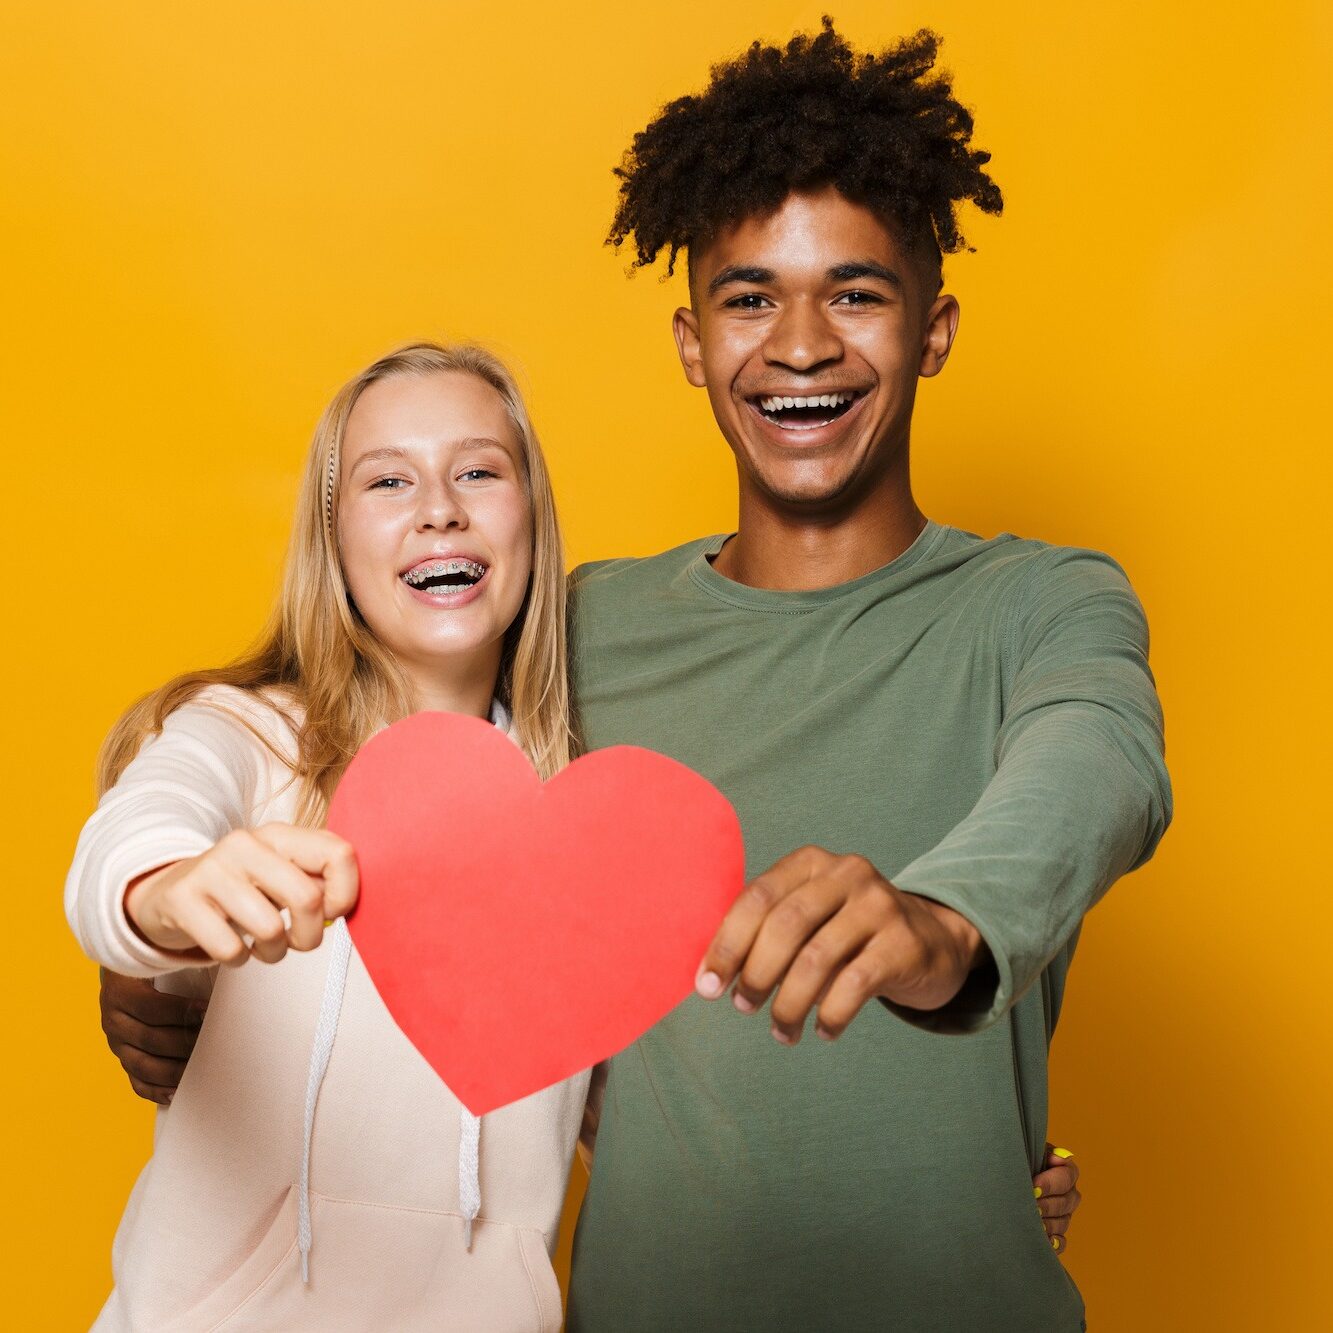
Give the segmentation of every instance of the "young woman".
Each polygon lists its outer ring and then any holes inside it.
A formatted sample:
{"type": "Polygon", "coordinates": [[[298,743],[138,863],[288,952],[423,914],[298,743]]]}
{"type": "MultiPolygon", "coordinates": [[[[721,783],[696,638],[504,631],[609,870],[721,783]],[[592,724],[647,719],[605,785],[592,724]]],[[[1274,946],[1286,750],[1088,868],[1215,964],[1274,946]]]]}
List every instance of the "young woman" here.
{"type": "MultiPolygon", "coordinates": [[[[505,368],[481,349],[417,344],[379,360],[340,391],[320,421],[307,461],[280,606],[263,644],[234,666],[179,677],[134,706],[111,734],[101,761],[102,802],[82,833],[66,889],[67,914],[85,950],[105,967],[209,998],[207,1022],[120,1224],[113,1253],[115,1286],[97,1328],[415,1328],[558,1329],[560,1297],[550,1259],[589,1080],[584,1074],[475,1121],[396,1029],[355,956],[342,920],[357,898],[354,851],[320,825],[328,797],[355,750],[381,726],[422,708],[486,716],[522,746],[545,777],[569,760],[563,555],[546,467],[518,390],[505,368]],[[252,956],[277,967],[238,966],[252,956]]],[[[439,813],[466,837],[467,804],[439,813]]]]}

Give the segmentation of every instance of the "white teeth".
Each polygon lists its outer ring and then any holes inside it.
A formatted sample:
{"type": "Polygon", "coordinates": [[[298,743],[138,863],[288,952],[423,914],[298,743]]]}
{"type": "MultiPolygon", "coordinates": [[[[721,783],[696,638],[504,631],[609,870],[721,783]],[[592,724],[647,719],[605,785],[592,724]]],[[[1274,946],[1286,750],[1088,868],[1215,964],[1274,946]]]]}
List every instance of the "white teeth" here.
{"type": "Polygon", "coordinates": [[[771,396],[759,400],[759,407],[766,412],[775,412],[791,408],[835,407],[852,402],[856,396],[853,392],[846,391],[837,393],[814,396],[771,396]]]}

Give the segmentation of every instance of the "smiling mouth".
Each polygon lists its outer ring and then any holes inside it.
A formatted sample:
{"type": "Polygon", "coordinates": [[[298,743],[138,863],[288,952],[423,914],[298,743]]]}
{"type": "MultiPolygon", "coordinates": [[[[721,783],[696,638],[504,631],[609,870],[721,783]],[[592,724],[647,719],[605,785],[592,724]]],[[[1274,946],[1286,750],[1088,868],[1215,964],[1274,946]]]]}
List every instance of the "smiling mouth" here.
{"type": "Polygon", "coordinates": [[[756,396],[747,400],[768,421],[786,430],[799,431],[820,429],[846,414],[860,397],[865,395],[860,391],[849,390],[819,395],[787,396],[781,395],[756,396]]]}
{"type": "Polygon", "coordinates": [[[457,591],[473,586],[487,573],[488,567],[473,560],[452,558],[445,560],[429,561],[414,567],[400,576],[409,586],[420,591],[442,593],[457,591]]]}

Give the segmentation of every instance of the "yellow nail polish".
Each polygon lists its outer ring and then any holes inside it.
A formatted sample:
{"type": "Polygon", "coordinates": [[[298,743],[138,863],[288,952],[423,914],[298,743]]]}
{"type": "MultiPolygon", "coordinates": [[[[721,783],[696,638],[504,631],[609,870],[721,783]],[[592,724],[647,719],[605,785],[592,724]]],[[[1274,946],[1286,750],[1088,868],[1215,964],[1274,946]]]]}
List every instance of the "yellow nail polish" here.
{"type": "Polygon", "coordinates": [[[1040,1199],[1043,1194],[1041,1187],[1034,1186],[1034,1198],[1040,1199]]]}
{"type": "Polygon", "coordinates": [[[1071,1158],[1074,1155],[1072,1151],[1064,1148],[1057,1147],[1052,1150],[1055,1155],[1063,1159],[1071,1158]]]}
{"type": "Polygon", "coordinates": [[[1054,1250],[1058,1252],[1060,1247],[1059,1237],[1051,1237],[1051,1245],[1054,1250]]]}

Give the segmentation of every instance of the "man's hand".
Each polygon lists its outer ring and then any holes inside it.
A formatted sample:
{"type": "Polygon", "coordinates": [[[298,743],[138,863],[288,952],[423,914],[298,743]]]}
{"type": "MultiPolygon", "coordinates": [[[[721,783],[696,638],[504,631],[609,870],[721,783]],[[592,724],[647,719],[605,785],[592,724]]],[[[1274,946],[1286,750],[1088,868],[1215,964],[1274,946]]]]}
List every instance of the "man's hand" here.
{"type": "Polygon", "coordinates": [[[124,977],[102,967],[100,998],[102,1026],[111,1050],[123,1066],[137,1095],[160,1105],[169,1105],[195,1044],[207,1002],[156,991],[151,980],[124,977]]]}
{"type": "Polygon", "coordinates": [[[1082,1196],[1077,1187],[1080,1171],[1070,1150],[1052,1147],[1048,1142],[1044,1169],[1033,1178],[1034,1192],[1045,1229],[1053,1247],[1062,1256],[1067,1246],[1067,1233],[1074,1212],[1080,1204],[1082,1196]]]}
{"type": "Polygon", "coordinates": [[[834,854],[818,847],[806,847],[789,854],[749,884],[728,913],[701,963],[695,987],[705,999],[719,998],[735,980],[734,1005],[741,1013],[755,1013],[776,988],[771,1010],[774,1038],[788,1045],[799,1041],[810,1008],[818,1006],[817,1034],[829,1040],[837,1038],[869,999],[879,997],[913,1009],[934,1010],[954,998],[968,976],[986,957],[985,944],[976,928],[960,914],[936,902],[898,890],[862,856],[834,854]]]}

